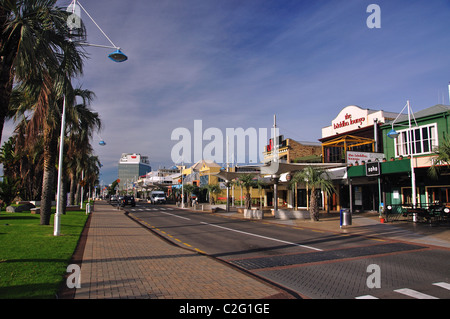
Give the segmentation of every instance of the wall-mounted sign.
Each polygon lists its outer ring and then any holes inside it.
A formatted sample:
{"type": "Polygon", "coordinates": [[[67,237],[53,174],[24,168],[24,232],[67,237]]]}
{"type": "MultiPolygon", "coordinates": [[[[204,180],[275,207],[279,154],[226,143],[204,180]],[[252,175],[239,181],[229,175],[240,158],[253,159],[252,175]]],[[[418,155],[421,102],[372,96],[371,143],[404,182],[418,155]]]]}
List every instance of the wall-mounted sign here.
{"type": "Polygon", "coordinates": [[[369,162],[371,163],[366,163],[366,176],[377,176],[381,175],[380,162],[369,162]]]}
{"type": "Polygon", "coordinates": [[[383,159],[385,157],[383,153],[376,153],[364,152],[348,151],[347,154],[347,164],[356,164],[357,161],[359,165],[360,164],[364,161],[365,163],[377,161],[381,162],[383,159]]]}
{"type": "Polygon", "coordinates": [[[359,128],[365,127],[369,125],[373,125],[373,121],[370,123],[368,118],[369,110],[360,108],[355,106],[350,106],[343,109],[339,114],[332,122],[332,129],[336,132],[342,133],[343,132],[355,130],[359,128]]]}
{"type": "Polygon", "coordinates": [[[374,125],[375,121],[378,123],[384,123],[388,120],[392,120],[396,118],[398,114],[387,112],[380,110],[375,110],[362,108],[354,105],[352,105],[344,108],[331,123],[331,126],[324,127],[322,130],[322,138],[326,138],[368,127],[374,125]]]}

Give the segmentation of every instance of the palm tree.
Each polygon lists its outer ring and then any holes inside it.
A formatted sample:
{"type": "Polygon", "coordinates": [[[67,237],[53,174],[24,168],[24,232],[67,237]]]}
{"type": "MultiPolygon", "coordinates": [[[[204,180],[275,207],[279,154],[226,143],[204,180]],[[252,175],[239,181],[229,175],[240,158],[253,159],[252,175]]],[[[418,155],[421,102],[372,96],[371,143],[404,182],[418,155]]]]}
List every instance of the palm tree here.
{"type": "Polygon", "coordinates": [[[90,155],[85,163],[84,169],[85,173],[85,183],[86,187],[93,189],[95,186],[99,184],[99,179],[101,164],[99,159],[98,156],[90,155]]]}
{"type": "Polygon", "coordinates": [[[183,195],[185,201],[188,205],[189,207],[191,204],[191,199],[190,201],[191,194],[192,194],[196,191],[197,187],[191,184],[186,184],[184,185],[183,186],[183,190],[185,194],[184,197],[183,195]]]}
{"type": "Polygon", "coordinates": [[[446,138],[444,138],[444,142],[435,150],[435,154],[436,156],[432,161],[432,165],[429,169],[429,173],[431,176],[436,178],[439,174],[441,168],[446,165],[448,169],[449,167],[450,169],[450,139],[446,138]]]}
{"type": "Polygon", "coordinates": [[[219,184],[207,184],[201,187],[201,189],[208,191],[209,197],[209,202],[210,204],[214,204],[214,195],[217,195],[221,193],[222,191],[219,184]]]}
{"type": "Polygon", "coordinates": [[[102,126],[99,114],[91,111],[89,107],[90,103],[94,97],[94,93],[88,90],[83,90],[79,88],[74,92],[77,97],[81,97],[82,102],[69,109],[67,117],[68,123],[67,127],[68,131],[67,135],[67,154],[65,157],[66,173],[70,179],[70,197],[69,201],[72,206],[75,202],[75,197],[76,189],[83,171],[88,164],[93,152],[93,148],[90,142],[93,136],[95,130],[100,131],[102,126]]]}
{"type": "Polygon", "coordinates": [[[0,127],[1,129],[7,112],[4,107],[9,105],[13,83],[18,91],[27,99],[21,110],[30,109],[34,112],[27,128],[28,138],[36,140],[38,137],[43,139],[43,176],[41,206],[41,225],[49,225],[51,213],[51,203],[53,198],[59,133],[62,107],[65,97],[69,108],[74,100],[73,89],[71,83],[72,78],[82,73],[83,60],[84,56],[78,48],[76,41],[71,41],[67,21],[68,13],[56,6],[56,0],[20,0],[16,1],[0,0],[1,49],[2,65],[0,69],[0,97],[3,110],[0,113],[0,127]],[[5,76],[5,72],[9,72],[9,76],[5,76]]]}
{"type": "Polygon", "coordinates": [[[71,51],[76,47],[66,46],[67,52],[63,52],[60,69],[46,71],[42,82],[38,82],[33,85],[21,85],[18,89],[23,90],[23,94],[31,96],[31,109],[33,113],[27,128],[27,135],[30,140],[41,138],[43,139],[43,176],[41,206],[41,225],[49,225],[51,213],[51,203],[54,197],[54,191],[56,171],[56,165],[58,149],[58,143],[61,121],[61,117],[64,99],[67,103],[66,107],[69,111],[74,103],[74,91],[70,82],[71,75],[78,73],[82,57],[71,51]],[[68,60],[73,58],[73,62],[68,60]]]}
{"type": "Polygon", "coordinates": [[[14,200],[18,194],[18,187],[19,181],[17,180],[12,180],[9,178],[5,176],[1,182],[0,180],[0,198],[2,201],[2,205],[4,204],[6,207],[10,205],[14,200]]]}
{"type": "Polygon", "coordinates": [[[35,200],[39,198],[42,179],[42,160],[42,139],[38,139],[35,143],[27,143],[26,138],[26,128],[28,124],[28,120],[24,117],[17,125],[11,138],[5,143],[0,151],[0,161],[4,166],[4,174],[9,177],[18,180],[19,197],[28,200],[35,200]]]}
{"type": "MultiPolygon", "coordinates": [[[[69,30],[67,24],[68,12],[56,6],[57,0],[0,0],[0,141],[5,120],[11,116],[9,109],[11,95],[13,87],[18,83],[26,84],[42,80],[47,70],[56,69],[61,66],[61,53],[67,52],[67,46],[74,48],[77,43],[68,41],[69,30]]],[[[80,33],[84,34],[84,27],[80,33]]]]}
{"type": "Polygon", "coordinates": [[[256,181],[256,185],[258,188],[258,190],[260,198],[260,210],[263,210],[263,204],[262,195],[262,191],[267,185],[268,184],[261,179],[259,179],[256,181]]]}
{"type": "Polygon", "coordinates": [[[319,221],[319,205],[318,201],[319,199],[318,192],[321,190],[329,194],[335,191],[334,187],[331,180],[328,175],[324,170],[310,166],[308,166],[303,170],[296,173],[292,179],[290,183],[301,183],[307,185],[307,189],[311,190],[310,205],[310,216],[312,221],[319,221]]]}
{"type": "Polygon", "coordinates": [[[251,197],[250,190],[252,187],[256,187],[257,185],[256,181],[254,180],[255,176],[254,174],[244,174],[240,176],[239,176],[238,180],[243,188],[245,188],[246,192],[245,199],[245,209],[251,209],[251,197]]]}

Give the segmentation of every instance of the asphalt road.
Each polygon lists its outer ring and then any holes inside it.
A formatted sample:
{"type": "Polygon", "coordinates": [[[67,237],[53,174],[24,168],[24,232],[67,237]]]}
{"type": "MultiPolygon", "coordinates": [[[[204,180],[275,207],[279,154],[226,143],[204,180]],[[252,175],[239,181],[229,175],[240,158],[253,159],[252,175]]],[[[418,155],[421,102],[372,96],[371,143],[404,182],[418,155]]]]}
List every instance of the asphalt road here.
{"type": "Polygon", "coordinates": [[[126,210],[155,232],[176,244],[214,257],[245,270],[297,293],[304,298],[324,299],[361,298],[403,299],[414,298],[450,298],[450,251],[445,249],[383,239],[297,228],[261,221],[254,221],[231,218],[225,214],[208,214],[179,209],[169,206],[139,203],[136,207],[125,207],[126,210]],[[376,265],[378,270],[373,270],[372,265],[376,265]]]}

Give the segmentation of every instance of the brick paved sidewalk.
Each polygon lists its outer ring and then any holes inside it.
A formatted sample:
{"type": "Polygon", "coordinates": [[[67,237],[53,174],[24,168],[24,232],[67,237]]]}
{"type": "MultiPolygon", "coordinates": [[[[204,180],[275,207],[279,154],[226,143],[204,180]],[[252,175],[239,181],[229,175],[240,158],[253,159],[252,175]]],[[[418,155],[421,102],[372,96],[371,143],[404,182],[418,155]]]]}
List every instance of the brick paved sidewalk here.
{"type": "Polygon", "coordinates": [[[129,299],[252,299],[275,298],[293,298],[281,290],[211,258],[170,244],[136,223],[120,211],[105,203],[95,203],[95,210],[92,214],[81,266],[81,288],[76,290],[74,299],[108,299],[112,298],[129,299]]]}

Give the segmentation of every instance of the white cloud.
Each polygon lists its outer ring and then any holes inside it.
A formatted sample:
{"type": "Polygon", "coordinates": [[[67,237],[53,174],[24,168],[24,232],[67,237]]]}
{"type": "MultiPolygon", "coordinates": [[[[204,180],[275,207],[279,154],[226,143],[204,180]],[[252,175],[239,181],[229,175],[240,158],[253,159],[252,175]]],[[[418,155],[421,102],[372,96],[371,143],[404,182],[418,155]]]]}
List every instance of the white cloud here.
{"type": "MultiPolygon", "coordinates": [[[[116,64],[107,59],[108,50],[88,48],[91,58],[86,64],[86,71],[82,80],[86,88],[93,90],[98,96],[92,107],[100,114],[106,128],[100,134],[108,146],[95,148],[104,165],[105,182],[111,182],[117,173],[117,163],[122,152],[139,152],[150,157],[151,163],[171,163],[170,151],[175,143],[170,140],[171,131],[179,127],[192,128],[194,119],[202,119],[206,126],[224,129],[228,127],[271,127],[273,114],[277,112],[280,127],[299,139],[314,141],[320,138],[321,128],[328,125],[341,108],[350,104],[396,111],[397,106],[401,108],[408,97],[423,108],[434,104],[436,94],[429,96],[435,86],[447,84],[450,64],[445,55],[450,44],[448,32],[450,19],[445,2],[410,5],[410,1],[379,1],[382,11],[382,29],[369,31],[366,26],[366,4],[360,1],[302,1],[286,2],[262,0],[218,0],[124,1],[83,1],[82,3],[112,40],[130,57],[128,62],[116,64]]],[[[105,43],[105,38],[88,23],[89,41],[93,43],[105,43]]]]}

